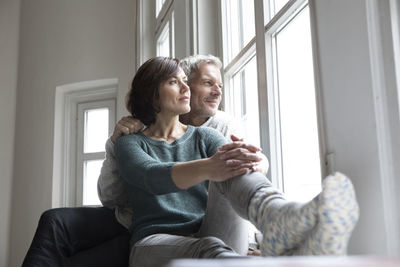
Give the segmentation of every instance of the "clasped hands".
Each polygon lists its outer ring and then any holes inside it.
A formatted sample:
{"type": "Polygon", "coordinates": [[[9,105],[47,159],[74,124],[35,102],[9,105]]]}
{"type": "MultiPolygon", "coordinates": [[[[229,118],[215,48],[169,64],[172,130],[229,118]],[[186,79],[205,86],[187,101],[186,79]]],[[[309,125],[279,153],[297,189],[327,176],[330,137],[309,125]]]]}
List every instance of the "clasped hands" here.
{"type": "Polygon", "coordinates": [[[265,155],[261,153],[261,149],[254,145],[244,142],[243,138],[240,138],[234,135],[231,135],[232,142],[219,147],[218,151],[209,159],[215,162],[215,166],[212,169],[216,171],[211,176],[213,181],[223,181],[232,177],[245,174],[248,171],[257,171],[266,175],[269,167],[269,162],[265,155]]]}

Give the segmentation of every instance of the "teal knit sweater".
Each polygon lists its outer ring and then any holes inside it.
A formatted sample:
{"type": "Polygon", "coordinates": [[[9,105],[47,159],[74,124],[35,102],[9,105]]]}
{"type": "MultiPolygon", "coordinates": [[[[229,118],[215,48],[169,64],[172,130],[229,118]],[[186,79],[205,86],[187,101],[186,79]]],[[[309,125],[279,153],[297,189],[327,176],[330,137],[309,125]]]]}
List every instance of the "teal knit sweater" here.
{"type": "Polygon", "coordinates": [[[128,191],[130,203],[134,214],[130,231],[132,232],[131,245],[143,238],[156,233],[164,233],[180,235],[189,235],[197,232],[201,224],[206,208],[208,193],[208,182],[204,182],[184,190],[177,188],[171,177],[171,168],[177,162],[182,162],[210,157],[217,152],[218,147],[226,143],[226,139],[216,130],[209,128],[188,126],[187,132],[180,138],[169,144],[164,141],[153,140],[140,132],[136,134],[124,136],[118,139],[115,145],[115,153],[119,170],[122,177],[129,185],[128,191]]]}

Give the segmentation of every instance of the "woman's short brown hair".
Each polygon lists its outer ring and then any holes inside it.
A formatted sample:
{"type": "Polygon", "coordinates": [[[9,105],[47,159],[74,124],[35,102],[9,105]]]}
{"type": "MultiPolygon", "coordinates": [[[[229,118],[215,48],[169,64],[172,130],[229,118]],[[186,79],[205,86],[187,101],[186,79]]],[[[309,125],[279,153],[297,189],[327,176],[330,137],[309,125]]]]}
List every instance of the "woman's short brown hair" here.
{"type": "Polygon", "coordinates": [[[127,102],[126,107],[133,117],[140,120],[144,125],[149,125],[155,122],[156,118],[156,113],[161,112],[158,105],[159,93],[159,88],[162,82],[172,77],[178,73],[180,63],[178,59],[167,57],[156,57],[148,60],[139,68],[133,79],[129,93],[127,95],[127,102]]]}

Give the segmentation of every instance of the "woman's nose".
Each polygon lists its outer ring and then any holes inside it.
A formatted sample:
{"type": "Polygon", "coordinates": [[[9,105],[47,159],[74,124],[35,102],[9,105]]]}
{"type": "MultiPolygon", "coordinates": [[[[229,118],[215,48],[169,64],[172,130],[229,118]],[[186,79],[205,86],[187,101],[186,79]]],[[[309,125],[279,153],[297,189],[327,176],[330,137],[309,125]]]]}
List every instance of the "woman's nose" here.
{"type": "Polygon", "coordinates": [[[186,91],[190,90],[190,89],[186,82],[182,81],[180,82],[181,86],[181,90],[186,91]]]}

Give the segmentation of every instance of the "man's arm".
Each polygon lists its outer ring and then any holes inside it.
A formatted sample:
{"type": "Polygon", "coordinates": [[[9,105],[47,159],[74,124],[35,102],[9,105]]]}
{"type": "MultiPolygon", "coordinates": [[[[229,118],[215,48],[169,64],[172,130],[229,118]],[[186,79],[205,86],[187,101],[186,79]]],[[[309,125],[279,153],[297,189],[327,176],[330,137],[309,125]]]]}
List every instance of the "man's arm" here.
{"type": "Polygon", "coordinates": [[[123,117],[116,125],[112,136],[106,141],[106,157],[103,163],[97,186],[99,198],[103,205],[109,208],[113,209],[117,207],[127,207],[127,203],[128,199],[126,191],[126,182],[120,178],[119,171],[117,167],[114,149],[115,141],[121,136],[137,132],[143,129],[143,125],[140,121],[136,120],[131,117],[123,117]]]}

